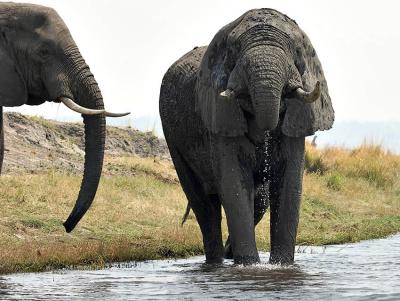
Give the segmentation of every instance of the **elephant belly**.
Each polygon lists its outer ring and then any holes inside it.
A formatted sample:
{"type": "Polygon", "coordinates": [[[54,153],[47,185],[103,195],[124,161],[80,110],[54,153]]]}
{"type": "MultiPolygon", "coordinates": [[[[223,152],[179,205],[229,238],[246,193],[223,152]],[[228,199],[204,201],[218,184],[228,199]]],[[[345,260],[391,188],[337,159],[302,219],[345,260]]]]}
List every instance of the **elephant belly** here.
{"type": "Polygon", "coordinates": [[[216,192],[214,177],[212,170],[209,148],[203,146],[197,146],[192,147],[184,153],[186,154],[185,159],[189,166],[191,170],[192,170],[203,189],[204,193],[209,195],[211,194],[215,194],[216,192]]]}

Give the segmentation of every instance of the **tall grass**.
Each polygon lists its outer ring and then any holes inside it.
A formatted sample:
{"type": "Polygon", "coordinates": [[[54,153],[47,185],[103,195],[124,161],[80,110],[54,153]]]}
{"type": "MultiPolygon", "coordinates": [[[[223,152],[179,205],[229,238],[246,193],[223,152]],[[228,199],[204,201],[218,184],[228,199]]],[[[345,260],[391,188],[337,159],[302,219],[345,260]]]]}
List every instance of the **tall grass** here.
{"type": "Polygon", "coordinates": [[[387,188],[392,187],[399,177],[400,171],[400,160],[398,155],[395,155],[385,150],[379,145],[365,144],[353,150],[349,150],[340,148],[327,148],[322,150],[318,150],[309,145],[307,146],[306,157],[306,171],[309,173],[318,173],[323,174],[329,172],[348,177],[359,179],[364,179],[379,188],[387,188]]]}

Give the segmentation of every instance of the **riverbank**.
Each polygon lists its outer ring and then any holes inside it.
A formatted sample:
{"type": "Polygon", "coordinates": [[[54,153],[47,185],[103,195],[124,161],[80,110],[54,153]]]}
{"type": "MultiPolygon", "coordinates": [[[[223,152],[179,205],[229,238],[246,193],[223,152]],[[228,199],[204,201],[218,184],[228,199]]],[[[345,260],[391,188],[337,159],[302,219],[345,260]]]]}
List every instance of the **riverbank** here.
{"type": "MultiPolygon", "coordinates": [[[[182,228],[180,222],[186,206],[186,200],[170,161],[156,158],[142,158],[135,156],[106,156],[105,169],[94,204],[75,230],[70,234],[65,233],[62,224],[72,208],[80,185],[81,175],[51,169],[13,175],[2,175],[0,183],[0,205],[1,209],[0,230],[0,273],[35,271],[60,268],[91,268],[102,267],[110,262],[192,256],[202,253],[201,235],[192,212],[186,224],[182,228]]],[[[302,245],[318,245],[342,243],[382,237],[400,231],[400,156],[392,155],[375,146],[366,146],[355,150],[332,149],[320,150],[308,147],[306,158],[307,169],[304,179],[304,188],[297,244],[302,245]]],[[[258,249],[269,250],[269,219],[267,215],[257,228],[258,249]]],[[[226,228],[224,220],[224,235],[226,238],[226,228]]]]}

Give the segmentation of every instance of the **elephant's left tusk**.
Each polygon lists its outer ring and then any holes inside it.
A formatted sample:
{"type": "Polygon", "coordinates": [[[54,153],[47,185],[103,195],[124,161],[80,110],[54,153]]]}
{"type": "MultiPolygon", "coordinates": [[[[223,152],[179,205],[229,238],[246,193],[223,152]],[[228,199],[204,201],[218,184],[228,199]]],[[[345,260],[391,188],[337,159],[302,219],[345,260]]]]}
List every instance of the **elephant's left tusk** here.
{"type": "Polygon", "coordinates": [[[228,89],[224,91],[219,94],[222,97],[229,100],[233,99],[235,96],[235,91],[231,89],[228,89]]]}
{"type": "Polygon", "coordinates": [[[105,116],[108,117],[121,117],[126,116],[130,114],[130,112],[120,113],[113,113],[105,111],[105,116]]]}
{"type": "Polygon", "coordinates": [[[103,110],[89,109],[81,106],[76,103],[71,99],[66,97],[59,97],[59,100],[70,109],[73,111],[80,113],[84,115],[96,115],[101,114],[105,112],[105,110],[103,110]]]}
{"type": "Polygon", "coordinates": [[[301,88],[297,88],[295,91],[295,93],[296,97],[307,103],[312,103],[318,99],[320,97],[321,93],[320,83],[321,82],[317,81],[313,90],[314,91],[309,92],[305,91],[301,88]]]}

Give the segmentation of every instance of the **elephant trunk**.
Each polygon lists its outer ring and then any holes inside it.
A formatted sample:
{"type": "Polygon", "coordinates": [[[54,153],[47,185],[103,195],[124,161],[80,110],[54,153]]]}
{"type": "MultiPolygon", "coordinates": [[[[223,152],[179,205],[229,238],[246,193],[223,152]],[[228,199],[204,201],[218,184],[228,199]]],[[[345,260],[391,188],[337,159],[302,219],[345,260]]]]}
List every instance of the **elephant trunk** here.
{"type": "MultiPolygon", "coordinates": [[[[73,209],[68,218],[65,222],[64,226],[67,232],[71,232],[84,215],[91,205],[95,196],[98,186],[102,170],[104,154],[105,140],[105,130],[106,123],[104,114],[98,115],[82,115],[83,117],[85,132],[85,152],[84,173],[80,189],[78,198],[73,209]]],[[[76,102],[83,107],[93,109],[100,110],[104,109],[102,94],[94,77],[76,47],[68,55],[71,60],[71,66],[70,66],[72,81],[71,91],[76,102]]]]}
{"type": "Polygon", "coordinates": [[[252,102],[254,108],[255,120],[258,127],[263,130],[272,130],[277,126],[279,119],[279,114],[281,98],[284,89],[288,81],[287,62],[287,57],[284,51],[280,48],[273,46],[259,46],[251,49],[247,52],[245,57],[247,68],[245,68],[247,75],[247,83],[248,89],[252,102]]]}

